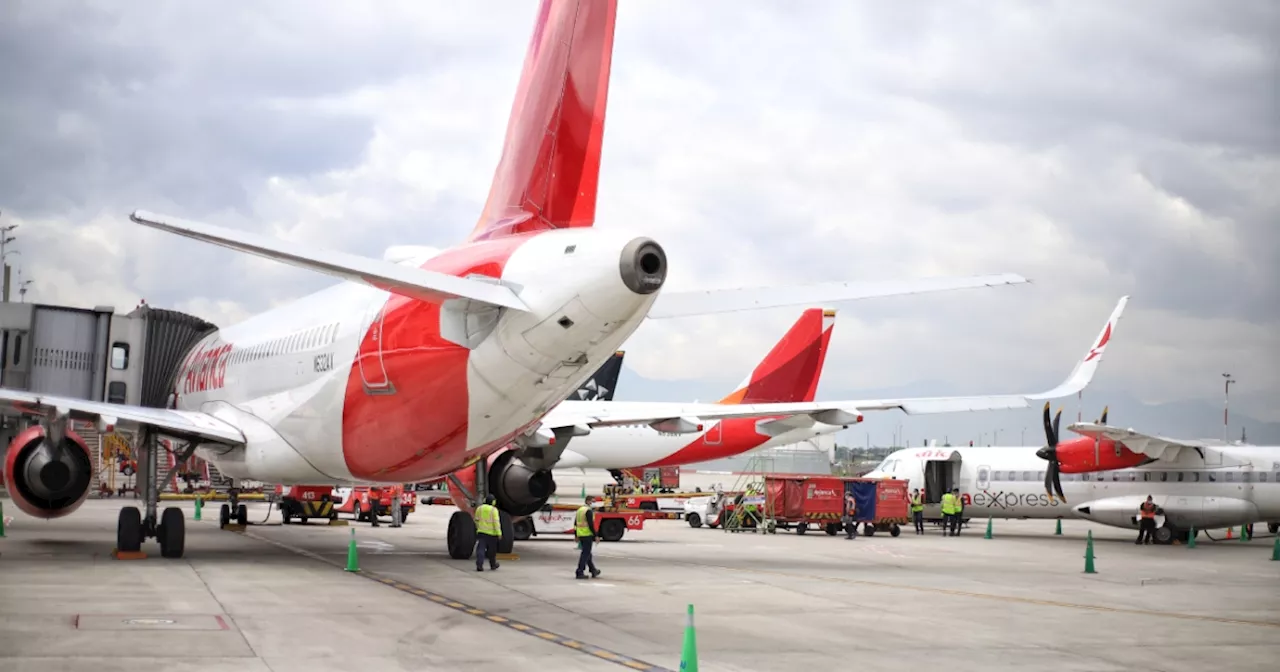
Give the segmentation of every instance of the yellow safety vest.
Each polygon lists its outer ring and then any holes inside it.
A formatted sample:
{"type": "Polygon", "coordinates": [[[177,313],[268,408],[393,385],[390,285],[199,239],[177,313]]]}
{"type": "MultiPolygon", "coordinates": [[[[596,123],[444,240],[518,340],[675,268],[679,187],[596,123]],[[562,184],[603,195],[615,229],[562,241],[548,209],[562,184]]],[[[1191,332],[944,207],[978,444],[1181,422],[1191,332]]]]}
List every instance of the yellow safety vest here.
{"type": "Polygon", "coordinates": [[[577,510],[575,518],[575,537],[589,537],[595,534],[587,522],[587,513],[590,508],[584,505],[577,510]]]}
{"type": "Polygon", "coordinates": [[[501,526],[499,512],[497,508],[489,504],[482,504],[476,508],[474,517],[477,533],[501,538],[501,526]]]}
{"type": "Polygon", "coordinates": [[[944,493],[941,499],[941,512],[945,515],[955,513],[954,506],[954,496],[950,493],[944,493]]]}
{"type": "Polygon", "coordinates": [[[911,511],[916,512],[923,511],[923,507],[922,498],[919,496],[915,496],[911,498],[911,511]]]}

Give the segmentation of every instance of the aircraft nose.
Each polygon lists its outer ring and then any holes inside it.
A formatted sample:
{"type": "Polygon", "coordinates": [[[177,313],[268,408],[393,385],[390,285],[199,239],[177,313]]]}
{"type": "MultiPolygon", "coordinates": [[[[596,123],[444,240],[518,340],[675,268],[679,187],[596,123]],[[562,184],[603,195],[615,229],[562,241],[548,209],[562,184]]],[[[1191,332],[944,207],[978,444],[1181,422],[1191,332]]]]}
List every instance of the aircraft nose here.
{"type": "Polygon", "coordinates": [[[647,237],[640,237],[632,240],[623,248],[620,260],[620,275],[626,287],[637,294],[646,295],[657,291],[664,284],[668,268],[665,252],[659,244],[647,237]]]}

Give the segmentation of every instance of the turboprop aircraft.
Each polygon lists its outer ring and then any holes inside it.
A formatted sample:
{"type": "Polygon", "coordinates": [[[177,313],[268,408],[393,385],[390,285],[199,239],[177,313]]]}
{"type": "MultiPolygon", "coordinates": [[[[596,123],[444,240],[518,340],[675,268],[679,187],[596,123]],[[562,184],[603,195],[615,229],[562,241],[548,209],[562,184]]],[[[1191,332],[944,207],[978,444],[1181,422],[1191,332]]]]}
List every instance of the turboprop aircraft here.
{"type": "MultiPolygon", "coordinates": [[[[681,292],[664,291],[670,265],[660,241],[641,232],[593,226],[617,6],[616,0],[544,0],[539,6],[498,163],[484,207],[465,241],[444,250],[398,245],[380,259],[317,249],[252,233],[137,210],[129,218],[137,224],[337,277],[341,283],[209,334],[193,346],[176,372],[169,408],[140,407],[1,389],[0,410],[36,421],[11,442],[5,464],[5,481],[16,504],[31,515],[52,519],[73,512],[87,495],[94,465],[84,440],[67,425],[72,420],[94,423],[101,434],[121,427],[137,433],[142,507],[123,506],[117,525],[117,550],[136,553],[145,539],[156,538],[164,557],[182,557],[185,546],[183,511],[173,506],[160,513],[153,455],[160,437],[174,441],[178,465],[198,454],[228,477],[288,485],[402,483],[467,475],[472,503],[492,490],[500,501],[546,500],[554,486],[549,470],[572,440],[604,427],[643,424],[674,429],[733,417],[806,415],[826,424],[849,424],[859,417],[859,408],[838,403],[703,405],[561,402],[622,345],[643,320],[1022,283],[1022,276],[1006,275],[681,292]],[[494,462],[495,451],[511,445],[521,460],[494,462]]],[[[220,511],[221,523],[248,521],[234,496],[220,511]]]]}
{"type": "Polygon", "coordinates": [[[1140,504],[1150,495],[1163,513],[1153,540],[1161,545],[1188,539],[1193,531],[1266,521],[1272,534],[1280,527],[1280,447],[1248,445],[1211,440],[1179,440],[1144,434],[1107,425],[1106,411],[1097,423],[1074,423],[1067,428],[1084,436],[1058,443],[1061,410],[1051,423],[1048,403],[1043,410],[1046,446],[913,448],[896,451],[865,476],[904,479],[926,492],[926,516],[937,518],[940,494],[955,486],[961,489],[965,518],[1078,518],[1137,531],[1140,504]]]}

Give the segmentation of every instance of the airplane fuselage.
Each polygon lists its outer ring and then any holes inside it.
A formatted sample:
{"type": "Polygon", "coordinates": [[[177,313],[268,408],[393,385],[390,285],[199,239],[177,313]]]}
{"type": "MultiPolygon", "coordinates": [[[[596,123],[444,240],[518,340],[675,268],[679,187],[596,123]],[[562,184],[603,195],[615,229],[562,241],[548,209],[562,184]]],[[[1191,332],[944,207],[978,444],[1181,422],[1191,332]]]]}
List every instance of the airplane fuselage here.
{"type": "Polygon", "coordinates": [[[176,409],[204,411],[238,427],[248,435],[247,446],[228,449],[205,444],[198,453],[230,477],[282,483],[412,482],[445,475],[514,439],[571,392],[623,343],[638,326],[658,293],[639,294],[626,285],[619,271],[619,259],[634,236],[594,228],[559,230],[471,243],[407,263],[458,276],[485,275],[516,286],[529,311],[472,309],[464,299],[437,303],[414,300],[360,284],[341,283],[207,336],[190,350],[175,381],[176,409]]]}
{"type": "Polygon", "coordinates": [[[895,451],[866,476],[908,480],[910,489],[929,490],[933,504],[926,505],[926,515],[936,517],[941,510],[936,500],[943,487],[960,487],[966,518],[1082,518],[1110,525],[1132,527],[1140,503],[1150,494],[1171,524],[1184,529],[1280,520],[1280,447],[1230,445],[1206,452],[1207,460],[1191,450],[1183,452],[1176,461],[1159,461],[1137,467],[1088,473],[1060,474],[1065,502],[1044,492],[1046,462],[1034,455],[1038,447],[915,448],[895,451]]]}

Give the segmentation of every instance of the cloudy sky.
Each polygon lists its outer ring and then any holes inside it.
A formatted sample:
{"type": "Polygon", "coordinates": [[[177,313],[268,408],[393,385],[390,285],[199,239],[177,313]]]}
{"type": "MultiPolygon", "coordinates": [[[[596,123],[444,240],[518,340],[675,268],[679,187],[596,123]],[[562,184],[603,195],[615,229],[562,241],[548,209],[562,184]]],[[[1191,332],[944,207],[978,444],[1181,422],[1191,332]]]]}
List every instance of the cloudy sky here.
{"type": "MultiPolygon", "coordinates": [[[[1232,407],[1265,421],[1280,422],[1280,11],[1275,2],[989,2],[874,3],[623,0],[619,10],[597,225],[646,227],[668,249],[672,289],[1013,272],[1032,278],[1032,285],[841,304],[821,396],[910,387],[937,394],[1035,391],[1055,385],[1087,347],[1121,294],[1133,295],[1096,385],[1146,403],[1221,400],[1223,371],[1237,374],[1232,407]]],[[[126,215],[139,207],[376,257],[390,244],[450,245],[471,230],[488,189],[536,8],[534,1],[344,3],[311,1],[130,3],[45,1],[4,3],[0,20],[0,224],[19,224],[9,260],[30,281],[28,300],[131,309],[139,300],[192,312],[223,326],[331,283],[329,278],[139,228],[126,215]]],[[[678,399],[683,389],[731,387],[794,320],[800,308],[646,323],[628,344],[628,367],[678,399]]]]}

